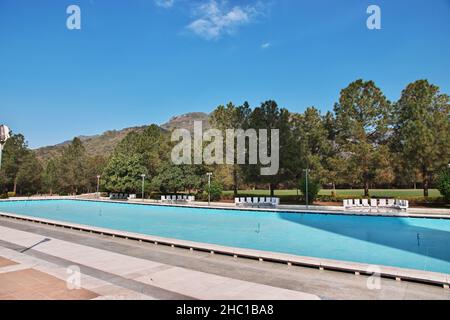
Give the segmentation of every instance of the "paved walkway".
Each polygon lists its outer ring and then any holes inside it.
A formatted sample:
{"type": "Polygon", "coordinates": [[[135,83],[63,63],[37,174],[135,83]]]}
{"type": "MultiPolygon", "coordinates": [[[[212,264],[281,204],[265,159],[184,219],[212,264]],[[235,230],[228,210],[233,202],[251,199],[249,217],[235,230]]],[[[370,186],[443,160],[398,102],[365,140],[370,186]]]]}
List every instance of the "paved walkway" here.
{"type": "Polygon", "coordinates": [[[65,281],[68,276],[66,267],[76,265],[81,269],[81,286],[99,296],[95,299],[311,299],[319,297],[323,299],[450,299],[450,291],[439,287],[408,282],[400,282],[382,278],[380,290],[370,290],[367,286],[367,277],[331,271],[327,271],[245,259],[234,259],[230,257],[163,246],[90,234],[42,225],[0,218],[0,257],[16,263],[16,265],[0,267],[0,273],[8,268],[32,268],[65,281]]]}
{"type": "Polygon", "coordinates": [[[0,269],[0,300],[51,300],[55,299],[64,300],[89,300],[97,297],[98,295],[86,289],[71,290],[67,287],[66,282],[43,272],[30,268],[21,269],[22,265],[19,265],[19,269],[15,271],[7,271],[0,269]]]}
{"type": "MultiPolygon", "coordinates": [[[[0,226],[0,255],[4,258],[24,264],[33,265],[34,269],[44,272],[64,280],[68,278],[67,267],[76,266],[81,272],[81,287],[106,298],[180,299],[318,299],[317,296],[297,291],[255,283],[161,263],[75,243],[7,227],[0,226]]],[[[21,275],[6,273],[0,279],[1,284],[14,282],[21,275]]],[[[20,292],[12,292],[17,296],[25,295],[27,288],[15,287],[20,292]]],[[[35,291],[36,298],[42,297],[40,292],[35,291]]],[[[33,294],[28,292],[27,297],[33,294]]]]}

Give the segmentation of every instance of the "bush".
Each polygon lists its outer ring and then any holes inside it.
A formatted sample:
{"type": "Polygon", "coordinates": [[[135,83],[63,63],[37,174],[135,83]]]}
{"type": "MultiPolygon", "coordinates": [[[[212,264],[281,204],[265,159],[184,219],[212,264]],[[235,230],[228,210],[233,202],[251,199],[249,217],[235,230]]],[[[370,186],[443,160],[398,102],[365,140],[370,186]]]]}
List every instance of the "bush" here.
{"type": "Polygon", "coordinates": [[[438,183],[437,187],[440,192],[444,198],[446,202],[450,202],[450,170],[445,170],[440,173],[440,174],[438,178],[438,183]]]}
{"type": "Polygon", "coordinates": [[[8,195],[6,194],[0,194],[0,199],[8,199],[8,195]]]}
{"type": "Polygon", "coordinates": [[[15,197],[16,195],[16,193],[14,192],[8,192],[7,195],[8,199],[10,197],[15,197]]]}
{"type": "MultiPolygon", "coordinates": [[[[312,203],[317,199],[319,191],[321,190],[321,185],[320,183],[317,179],[311,178],[309,179],[308,180],[308,203],[312,203]]],[[[305,178],[302,178],[299,182],[299,188],[301,191],[303,195],[303,199],[306,204],[306,196],[305,198],[306,192],[306,183],[305,178]]]]}
{"type": "Polygon", "coordinates": [[[211,183],[211,186],[210,191],[209,189],[209,187],[207,185],[205,192],[206,190],[206,197],[208,197],[209,190],[210,192],[211,197],[211,201],[217,201],[221,199],[223,188],[221,184],[216,182],[212,182],[214,183],[211,183]]]}

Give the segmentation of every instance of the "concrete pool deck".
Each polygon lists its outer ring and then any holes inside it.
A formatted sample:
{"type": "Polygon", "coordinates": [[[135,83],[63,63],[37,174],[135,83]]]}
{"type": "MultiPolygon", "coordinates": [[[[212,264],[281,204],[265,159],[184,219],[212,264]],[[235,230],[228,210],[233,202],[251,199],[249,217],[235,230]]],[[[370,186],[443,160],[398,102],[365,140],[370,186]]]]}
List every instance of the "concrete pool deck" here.
{"type": "Polygon", "coordinates": [[[343,273],[246,259],[238,259],[206,252],[194,251],[93,234],[5,218],[0,218],[0,256],[15,262],[19,266],[36,269],[65,281],[68,276],[66,267],[75,265],[80,267],[82,288],[99,296],[94,299],[319,299],[450,299],[450,291],[440,287],[380,278],[380,289],[373,290],[367,289],[368,276],[343,273]]]}
{"type": "Polygon", "coordinates": [[[78,224],[28,216],[0,212],[0,217],[13,219],[43,224],[85,232],[109,236],[113,238],[117,237],[129,240],[152,243],[156,245],[163,245],[187,249],[190,251],[199,251],[225,255],[235,258],[245,258],[256,259],[259,261],[268,261],[286,264],[289,266],[295,265],[299,266],[317,268],[320,270],[332,270],[346,272],[351,272],[357,275],[371,275],[375,272],[382,277],[395,279],[397,281],[407,280],[442,286],[443,288],[448,290],[450,286],[450,274],[441,273],[412,269],[407,269],[380,265],[374,266],[369,264],[335,260],[320,258],[308,257],[282,253],[224,246],[212,244],[148,235],[78,224]],[[372,270],[375,266],[376,271],[372,270]]]}
{"type": "MultiPolygon", "coordinates": [[[[353,273],[357,275],[363,274],[370,275],[374,273],[373,266],[368,264],[302,256],[250,249],[232,247],[154,236],[77,224],[73,223],[21,215],[0,212],[0,216],[45,224],[87,232],[116,237],[187,249],[191,251],[195,250],[231,256],[235,258],[248,258],[263,261],[269,261],[291,265],[317,268],[321,271],[325,269],[353,273]]],[[[450,274],[385,266],[375,266],[378,274],[383,277],[394,279],[398,281],[406,280],[438,285],[448,290],[450,285],[450,274]]],[[[63,199],[85,201],[91,201],[108,202],[122,204],[130,204],[160,206],[167,206],[201,208],[211,208],[227,210],[237,210],[251,211],[303,213],[303,211],[283,208],[270,209],[256,208],[237,208],[232,204],[216,203],[212,206],[208,206],[203,203],[192,203],[188,205],[178,204],[163,204],[152,201],[137,200],[133,201],[112,201],[108,199],[87,199],[83,197],[37,197],[26,200],[41,200],[45,199],[54,200],[63,199]]],[[[416,214],[405,212],[349,212],[320,210],[307,213],[341,214],[398,217],[412,217],[444,219],[450,218],[450,216],[434,213],[425,215],[421,213],[416,214]]],[[[21,201],[25,198],[18,198],[10,201],[21,201]]]]}
{"type": "MultiPolygon", "coordinates": [[[[33,264],[39,266],[41,271],[50,273],[52,270],[49,266],[45,267],[39,261],[50,257],[54,262],[58,260],[79,268],[81,277],[80,283],[85,289],[104,297],[109,292],[104,290],[104,285],[96,283],[95,278],[101,278],[117,286],[121,284],[131,286],[127,289],[144,294],[139,298],[148,299],[294,299],[303,299],[314,300],[319,299],[316,295],[244,281],[173,266],[79,244],[6,227],[0,226],[0,255],[13,260],[21,260],[20,254],[31,250],[35,251],[33,264]],[[18,253],[10,248],[24,248],[18,253]]],[[[109,294],[116,298],[120,298],[124,293],[117,292],[113,289],[109,294]]],[[[63,275],[59,272],[55,274],[66,280],[69,276],[67,272],[63,275]]],[[[0,274],[0,283],[2,278],[0,274]]],[[[18,294],[14,292],[10,294],[18,294]]]]}

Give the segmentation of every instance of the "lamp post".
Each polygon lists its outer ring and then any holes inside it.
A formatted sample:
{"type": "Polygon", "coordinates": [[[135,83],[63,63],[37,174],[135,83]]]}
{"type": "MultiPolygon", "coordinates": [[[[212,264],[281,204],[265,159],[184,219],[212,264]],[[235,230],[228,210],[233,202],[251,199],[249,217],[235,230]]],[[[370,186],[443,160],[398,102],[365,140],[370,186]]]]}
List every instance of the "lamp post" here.
{"type": "Polygon", "coordinates": [[[212,173],[210,172],[207,173],[208,179],[208,206],[210,206],[211,198],[211,189],[210,191],[211,185],[211,179],[212,173]]]}
{"type": "Polygon", "coordinates": [[[2,153],[4,145],[6,142],[10,137],[10,129],[5,125],[1,125],[0,128],[0,168],[1,170],[2,160],[2,153]]]}
{"type": "Polygon", "coordinates": [[[309,203],[308,194],[308,176],[310,169],[305,169],[303,170],[305,173],[305,190],[306,188],[305,192],[306,208],[307,210],[308,208],[308,201],[309,203]]]}
{"type": "Polygon", "coordinates": [[[142,180],[142,201],[144,201],[144,195],[145,183],[145,179],[146,175],[145,174],[141,174],[142,180]]]}
{"type": "Polygon", "coordinates": [[[99,192],[99,185],[101,176],[99,175],[95,176],[97,177],[97,187],[96,189],[97,197],[98,199],[100,195],[99,192]]]}

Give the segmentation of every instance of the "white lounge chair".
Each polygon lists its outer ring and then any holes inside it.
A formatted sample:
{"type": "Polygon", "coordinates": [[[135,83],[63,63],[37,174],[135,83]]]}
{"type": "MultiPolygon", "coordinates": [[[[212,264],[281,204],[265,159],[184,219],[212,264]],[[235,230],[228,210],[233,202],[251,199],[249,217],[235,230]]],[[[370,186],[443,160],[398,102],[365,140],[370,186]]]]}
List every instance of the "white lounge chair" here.
{"type": "Polygon", "coordinates": [[[344,199],[344,208],[349,209],[351,209],[353,206],[353,199],[344,199]]]}
{"type": "Polygon", "coordinates": [[[277,207],[279,204],[279,198],[275,198],[273,197],[272,196],[271,201],[272,206],[277,207]]]}
{"type": "Polygon", "coordinates": [[[189,202],[191,202],[195,201],[195,196],[189,196],[188,199],[189,202]]]}
{"type": "Polygon", "coordinates": [[[387,206],[390,208],[394,208],[395,206],[395,200],[393,199],[388,199],[387,202],[387,206]]]}
{"type": "Polygon", "coordinates": [[[354,206],[357,207],[361,207],[362,205],[360,199],[354,199],[354,206]]]}
{"type": "Polygon", "coordinates": [[[379,207],[385,208],[386,206],[387,208],[387,203],[386,199],[379,199],[379,207]]]}
{"type": "Polygon", "coordinates": [[[370,199],[370,207],[375,208],[377,208],[378,207],[377,200],[378,199],[370,199]]]}
{"type": "Polygon", "coordinates": [[[362,207],[367,207],[365,208],[370,207],[369,202],[369,200],[367,199],[362,199],[362,205],[361,203],[362,207]]]}
{"type": "Polygon", "coordinates": [[[234,201],[236,206],[240,206],[241,205],[240,198],[235,198],[234,201]]]}
{"type": "Polygon", "coordinates": [[[396,208],[398,208],[400,210],[405,210],[409,208],[409,201],[407,200],[396,200],[395,203],[396,208]]]}
{"type": "Polygon", "coordinates": [[[409,207],[409,201],[407,200],[403,200],[403,202],[400,207],[400,209],[402,209],[407,210],[409,207]]]}

